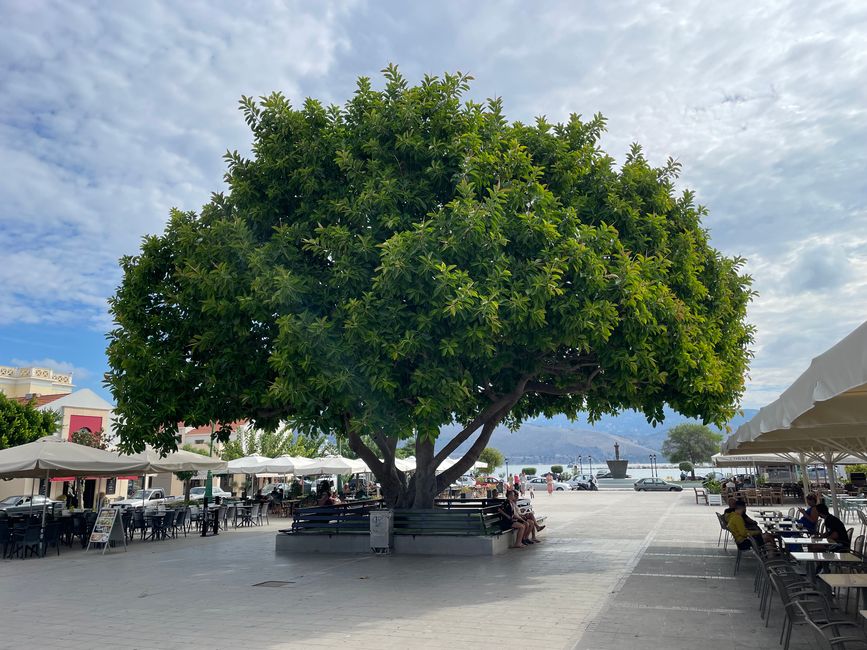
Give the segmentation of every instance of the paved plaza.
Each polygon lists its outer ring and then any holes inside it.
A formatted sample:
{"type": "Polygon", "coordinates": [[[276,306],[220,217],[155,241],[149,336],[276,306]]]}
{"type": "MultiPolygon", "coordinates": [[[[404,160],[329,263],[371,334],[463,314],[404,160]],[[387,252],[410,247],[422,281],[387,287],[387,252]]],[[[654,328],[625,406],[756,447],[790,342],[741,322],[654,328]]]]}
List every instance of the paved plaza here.
{"type": "MultiPolygon", "coordinates": [[[[536,496],[536,511],[549,517],[543,544],[495,557],[274,556],[274,533],[289,522],[274,518],[268,527],[226,532],[215,538],[188,537],[164,542],[133,542],[127,553],[117,549],[103,556],[64,549],[60,557],[0,561],[0,648],[62,647],[70,650],[100,646],[125,649],[174,648],[434,648],[528,647],[609,650],[720,647],[732,649],[776,648],[781,615],[778,606],[767,629],[759,617],[752,587],[754,560],[744,560],[740,576],[732,578],[734,554],[716,547],[718,527],[711,508],[694,504],[692,493],[640,493],[604,490],[536,496]],[[255,586],[272,580],[279,586],[255,586]]],[[[794,642],[792,648],[811,648],[811,644],[794,642]]]]}

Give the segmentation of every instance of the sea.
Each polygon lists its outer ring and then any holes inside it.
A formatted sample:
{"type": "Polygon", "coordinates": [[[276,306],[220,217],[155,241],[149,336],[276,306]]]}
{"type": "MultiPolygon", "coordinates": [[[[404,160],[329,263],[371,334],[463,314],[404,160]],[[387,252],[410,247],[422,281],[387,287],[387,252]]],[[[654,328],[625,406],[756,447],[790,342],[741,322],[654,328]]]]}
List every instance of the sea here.
{"type": "MultiPolygon", "coordinates": [[[[663,479],[680,480],[680,470],[676,464],[661,463],[653,470],[648,463],[628,465],[627,474],[631,479],[649,478],[655,476],[663,479]]],[[[507,473],[520,473],[521,467],[536,467],[537,475],[541,475],[549,471],[551,466],[559,463],[521,463],[517,465],[510,463],[508,466],[504,465],[496,468],[494,475],[498,477],[506,476],[507,473]]],[[[696,466],[695,471],[696,478],[703,477],[713,471],[720,471],[724,474],[733,474],[746,473],[748,468],[727,468],[721,470],[712,466],[696,466]]],[[[601,470],[608,470],[607,465],[594,463],[591,470],[594,475],[601,470]]],[[[591,474],[590,467],[585,463],[578,473],[591,474]]],[[[564,471],[572,472],[572,467],[563,462],[564,471]]]]}

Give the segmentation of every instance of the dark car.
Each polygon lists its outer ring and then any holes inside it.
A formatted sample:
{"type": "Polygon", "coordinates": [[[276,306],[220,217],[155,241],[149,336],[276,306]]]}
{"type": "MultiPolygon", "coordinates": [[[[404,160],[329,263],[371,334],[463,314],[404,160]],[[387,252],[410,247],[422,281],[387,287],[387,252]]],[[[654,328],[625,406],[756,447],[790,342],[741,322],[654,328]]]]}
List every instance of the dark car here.
{"type": "Polygon", "coordinates": [[[634,484],[634,491],[683,491],[681,486],[670,483],[658,478],[646,478],[638,480],[634,484]]]}

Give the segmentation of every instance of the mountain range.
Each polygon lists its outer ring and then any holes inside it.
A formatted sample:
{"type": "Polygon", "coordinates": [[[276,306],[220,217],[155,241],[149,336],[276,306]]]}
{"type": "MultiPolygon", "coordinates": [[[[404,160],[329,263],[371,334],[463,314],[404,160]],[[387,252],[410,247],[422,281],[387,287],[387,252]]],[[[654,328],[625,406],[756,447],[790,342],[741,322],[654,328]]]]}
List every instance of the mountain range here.
{"type": "MultiPolygon", "coordinates": [[[[513,463],[573,463],[579,455],[601,461],[614,458],[614,442],[619,443],[621,458],[647,463],[649,454],[658,454],[660,462],[665,462],[660,450],[669,429],[683,423],[698,422],[666,409],[664,422],[655,427],[648,422],[643,414],[632,411],[623,412],[615,416],[606,416],[592,424],[582,417],[572,422],[564,416],[556,416],[552,418],[536,418],[523,423],[517,431],[511,432],[505,427],[496,428],[489,445],[498,449],[513,463]]],[[[758,412],[754,409],[744,409],[743,413],[736,416],[727,424],[732,432],[758,412]]],[[[443,445],[460,429],[456,426],[450,426],[443,429],[437,445],[443,445]]],[[[452,456],[466,452],[472,443],[472,439],[461,445],[452,456]]]]}

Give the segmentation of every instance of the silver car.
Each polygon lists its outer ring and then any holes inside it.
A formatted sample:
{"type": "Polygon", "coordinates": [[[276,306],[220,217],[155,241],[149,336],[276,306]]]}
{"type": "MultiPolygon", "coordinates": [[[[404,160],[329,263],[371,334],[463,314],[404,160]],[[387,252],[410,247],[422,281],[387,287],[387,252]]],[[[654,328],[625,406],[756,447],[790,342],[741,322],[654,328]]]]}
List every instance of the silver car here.
{"type": "MultiPolygon", "coordinates": [[[[547,490],[547,479],[544,477],[533,477],[527,481],[527,488],[534,491],[543,491],[547,490]]],[[[556,491],[569,491],[572,489],[570,485],[566,483],[558,481],[553,481],[553,489],[556,491]]]]}
{"type": "Polygon", "coordinates": [[[634,491],[682,491],[682,487],[678,485],[672,484],[658,478],[646,478],[638,480],[634,484],[634,491]]]}
{"type": "Polygon", "coordinates": [[[31,501],[31,495],[21,495],[17,496],[11,496],[0,501],[0,510],[9,514],[17,514],[42,511],[44,505],[50,513],[52,511],[59,513],[62,509],[64,503],[57,501],[53,501],[41,495],[33,495],[31,501]]]}

